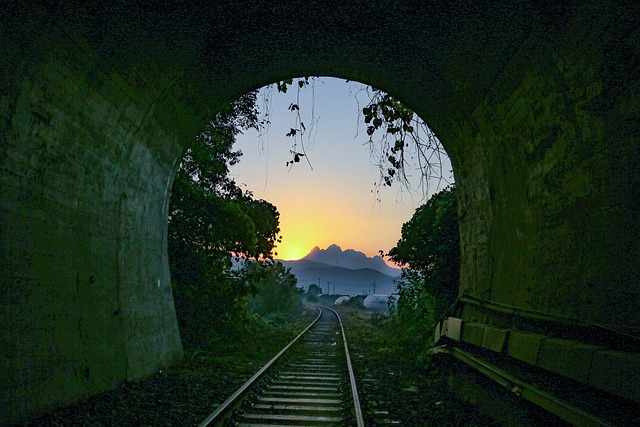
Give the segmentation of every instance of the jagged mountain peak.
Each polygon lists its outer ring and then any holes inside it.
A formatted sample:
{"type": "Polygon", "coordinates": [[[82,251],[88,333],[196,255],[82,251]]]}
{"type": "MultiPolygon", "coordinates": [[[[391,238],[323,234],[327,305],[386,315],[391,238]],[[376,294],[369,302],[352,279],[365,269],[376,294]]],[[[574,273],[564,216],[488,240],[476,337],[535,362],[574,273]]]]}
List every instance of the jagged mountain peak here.
{"type": "Polygon", "coordinates": [[[316,252],[321,250],[318,246],[314,246],[308,254],[304,257],[302,258],[306,258],[306,256],[308,256],[316,252]]]}
{"type": "Polygon", "coordinates": [[[375,270],[391,276],[399,276],[400,271],[388,266],[380,256],[369,257],[362,252],[351,249],[342,250],[340,246],[336,244],[331,244],[326,249],[322,249],[316,246],[302,259],[350,269],[363,269],[367,268],[375,270]]]}

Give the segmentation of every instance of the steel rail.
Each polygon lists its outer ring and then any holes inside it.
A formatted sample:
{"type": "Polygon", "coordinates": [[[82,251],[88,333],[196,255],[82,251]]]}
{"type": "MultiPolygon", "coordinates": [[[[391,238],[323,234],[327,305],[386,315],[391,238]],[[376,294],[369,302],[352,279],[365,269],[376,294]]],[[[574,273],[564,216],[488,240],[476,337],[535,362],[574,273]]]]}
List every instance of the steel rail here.
{"type": "Polygon", "coordinates": [[[361,408],[356,384],[355,377],[352,366],[347,342],[346,336],[342,322],[340,317],[338,313],[334,310],[327,307],[323,307],[329,310],[335,314],[338,320],[341,330],[348,370],[354,406],[354,410],[356,419],[356,423],[357,427],[363,427],[365,426],[361,408]]]}
{"type": "Polygon", "coordinates": [[[322,311],[318,307],[318,315],[312,323],[310,324],[297,336],[275,356],[268,362],[255,374],[246,382],[231,396],[224,402],[213,412],[205,418],[203,422],[199,424],[199,427],[203,427],[207,426],[222,414],[232,408],[246,393],[255,383],[275,362],[313,326],[315,325],[322,315],[322,311]]]}
{"type": "Polygon", "coordinates": [[[581,426],[604,427],[612,425],[600,418],[568,403],[551,394],[540,389],[533,385],[515,377],[507,372],[488,362],[456,347],[448,348],[444,346],[434,349],[434,353],[447,353],[477,370],[512,392],[516,395],[521,397],[539,406],[572,424],[581,426]]]}

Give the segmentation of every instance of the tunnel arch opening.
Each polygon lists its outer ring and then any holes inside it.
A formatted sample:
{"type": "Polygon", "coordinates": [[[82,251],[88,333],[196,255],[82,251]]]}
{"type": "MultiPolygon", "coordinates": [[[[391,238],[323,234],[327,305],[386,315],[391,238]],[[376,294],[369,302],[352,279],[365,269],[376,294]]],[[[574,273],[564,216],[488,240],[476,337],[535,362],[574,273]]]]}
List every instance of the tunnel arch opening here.
{"type": "MultiPolygon", "coordinates": [[[[279,150],[269,158],[264,157],[264,179],[261,186],[259,177],[251,176],[252,192],[269,186],[269,172],[285,171],[293,177],[294,172],[315,174],[314,164],[304,162],[306,158],[314,163],[314,155],[325,170],[332,161],[346,171],[349,167],[349,162],[361,157],[362,163],[355,166],[353,173],[368,164],[366,181],[376,182],[365,192],[373,192],[378,188],[390,187],[390,183],[402,185],[393,188],[394,191],[406,190],[409,194],[406,202],[416,207],[427,200],[430,193],[454,182],[453,171],[446,152],[433,132],[416,113],[411,116],[410,124],[418,128],[416,134],[386,132],[387,127],[401,127],[395,122],[381,120],[373,134],[372,117],[364,118],[362,111],[370,106],[388,94],[376,88],[374,95],[363,93],[372,86],[339,78],[317,77],[317,88],[305,87],[301,89],[297,85],[303,78],[293,80],[289,93],[282,93],[277,90],[275,84],[264,86],[260,90],[268,90],[268,99],[263,98],[262,103],[274,103],[273,98],[279,98],[276,106],[268,105],[264,111],[269,117],[262,116],[261,121],[274,119],[279,122],[277,128],[272,124],[258,130],[250,129],[244,134],[238,135],[239,148],[246,157],[257,154],[263,156],[270,150],[279,150]],[[389,156],[400,152],[393,145],[399,139],[406,150],[405,157],[396,163],[404,170],[399,170],[389,163],[389,156]],[[345,149],[332,155],[328,149],[322,152],[313,153],[324,146],[345,149]],[[330,107],[329,97],[341,97],[334,107],[330,107]],[[422,152],[412,151],[417,139],[421,145],[422,152]],[[299,162],[294,162],[292,152],[300,155],[299,162]],[[391,178],[387,173],[393,167],[395,174],[391,178]],[[255,144],[249,142],[253,137],[255,144]],[[339,105],[348,103],[348,107],[339,105]],[[368,127],[372,135],[367,134],[368,127]]],[[[239,182],[243,180],[242,161],[232,173],[239,182]]],[[[402,203],[401,197],[389,192],[383,198],[402,203]]],[[[286,180],[278,178],[274,185],[286,185],[286,180]]],[[[348,182],[349,173],[343,173],[344,181],[348,182]]],[[[252,169],[258,166],[253,161],[248,167],[252,169]]],[[[327,179],[325,175],[314,179],[327,179]]]]}
{"type": "MultiPolygon", "coordinates": [[[[373,259],[380,252],[387,253],[398,241],[402,224],[410,219],[415,209],[426,201],[428,188],[433,194],[451,182],[437,174],[452,173],[446,154],[432,132],[420,118],[387,94],[360,83],[337,79],[308,78],[292,79],[278,90],[275,83],[262,89],[269,91],[268,100],[242,97],[234,105],[229,116],[234,125],[245,129],[271,120],[268,144],[274,152],[279,145],[281,150],[272,155],[271,177],[268,184],[260,185],[260,174],[252,173],[258,166],[255,160],[246,165],[231,154],[239,147],[229,145],[238,139],[243,139],[242,151],[248,156],[255,155],[257,139],[264,136],[265,129],[250,129],[251,136],[233,132],[225,133],[226,143],[210,142],[206,147],[201,140],[196,140],[196,146],[221,164],[214,169],[197,153],[188,149],[187,166],[182,166],[176,181],[180,186],[177,202],[170,206],[169,255],[179,323],[184,332],[189,324],[201,323],[181,319],[187,304],[183,289],[176,282],[190,282],[203,284],[202,280],[191,280],[182,272],[189,269],[180,258],[184,253],[184,242],[175,235],[185,221],[192,223],[185,235],[190,236],[201,222],[220,229],[218,234],[227,236],[229,229],[236,228],[236,221],[196,220],[183,210],[185,177],[191,176],[191,185],[201,186],[212,195],[226,199],[244,198],[248,204],[264,199],[279,211],[280,233],[284,241],[272,237],[276,259],[289,260],[287,244],[297,246],[300,258],[315,248],[334,246],[364,252],[373,259]],[[377,107],[388,110],[384,119],[363,118],[362,109],[372,109],[377,107]],[[218,175],[237,159],[239,163],[232,173],[238,173],[237,184],[218,175]],[[394,166],[386,159],[398,150],[396,140],[400,141],[407,155],[394,166]],[[214,176],[204,177],[194,158],[199,158],[214,176]],[[293,154],[311,158],[311,163],[293,162],[293,154]],[[391,181],[381,170],[387,171],[396,166],[398,173],[391,181]],[[265,190],[267,186],[276,189],[276,200],[265,190]],[[400,176],[400,167],[416,176],[400,176]],[[316,126],[315,144],[308,138],[316,126]],[[258,116],[255,109],[258,103],[265,110],[258,116]],[[419,166],[426,163],[430,170],[425,173],[419,166]],[[381,198],[387,204],[382,216],[381,198]],[[417,132],[408,131],[407,126],[416,126],[417,132]],[[413,150],[413,144],[420,144],[421,151],[413,150]],[[379,120],[375,136],[373,120],[379,120]],[[243,195],[239,187],[249,183],[243,195]],[[373,236],[381,233],[385,234],[381,241],[373,236]],[[305,135],[291,135],[294,130],[305,135]],[[398,186],[405,192],[398,196],[398,186]],[[321,122],[313,124],[319,114],[321,122]],[[350,194],[338,196],[348,189],[350,194]],[[370,153],[374,145],[377,153],[370,153]]],[[[333,289],[346,294],[355,294],[377,288],[378,293],[393,294],[395,289],[391,272],[397,281],[401,271],[388,269],[389,261],[377,282],[363,284],[344,279],[332,280],[333,289]]],[[[216,312],[227,303],[233,312],[234,302],[225,300],[223,291],[211,308],[216,312]]],[[[225,214],[219,204],[211,206],[211,218],[225,214]]],[[[209,141],[220,135],[213,126],[205,134],[209,141]]],[[[210,248],[219,244],[212,235],[204,244],[210,248]]],[[[218,281],[227,280],[232,287],[231,279],[223,274],[218,281]]],[[[239,286],[237,298],[245,298],[241,291],[239,286]]],[[[183,340],[193,341],[182,332],[183,340]]],[[[327,282],[325,277],[312,280],[327,282]]],[[[300,278],[303,287],[308,280],[300,278]]],[[[244,251],[243,256],[253,258],[244,251]]]]}

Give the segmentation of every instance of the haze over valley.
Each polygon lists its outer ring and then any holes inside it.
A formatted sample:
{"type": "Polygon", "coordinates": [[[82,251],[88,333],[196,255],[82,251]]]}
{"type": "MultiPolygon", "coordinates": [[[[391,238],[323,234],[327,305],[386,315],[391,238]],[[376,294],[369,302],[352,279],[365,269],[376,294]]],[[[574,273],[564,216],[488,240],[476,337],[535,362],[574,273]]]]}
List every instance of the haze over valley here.
{"type": "Polygon", "coordinates": [[[320,249],[317,245],[306,256],[294,261],[278,260],[291,270],[298,280],[298,285],[306,290],[312,283],[320,286],[325,293],[348,295],[361,294],[392,294],[395,290],[395,283],[400,277],[400,269],[389,267],[380,256],[368,257],[363,253],[352,249],[343,250],[340,246],[333,244],[325,249],[320,249]]]}

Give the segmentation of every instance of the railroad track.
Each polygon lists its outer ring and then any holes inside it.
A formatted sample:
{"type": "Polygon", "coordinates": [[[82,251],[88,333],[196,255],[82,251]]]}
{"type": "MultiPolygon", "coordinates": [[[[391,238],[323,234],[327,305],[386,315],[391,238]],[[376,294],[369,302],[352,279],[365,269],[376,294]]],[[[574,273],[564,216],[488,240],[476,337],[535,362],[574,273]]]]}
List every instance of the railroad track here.
{"type": "Polygon", "coordinates": [[[343,326],[337,312],[324,307],[318,307],[318,316],[311,324],[239,389],[202,422],[199,426],[243,426],[247,427],[280,426],[364,426],[356,385],[343,326]]]}

